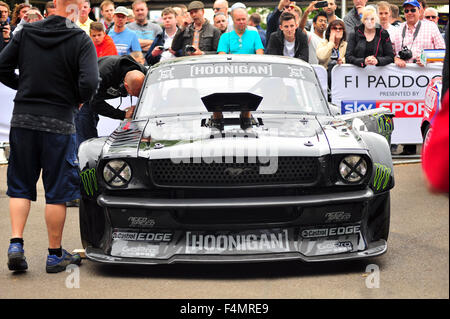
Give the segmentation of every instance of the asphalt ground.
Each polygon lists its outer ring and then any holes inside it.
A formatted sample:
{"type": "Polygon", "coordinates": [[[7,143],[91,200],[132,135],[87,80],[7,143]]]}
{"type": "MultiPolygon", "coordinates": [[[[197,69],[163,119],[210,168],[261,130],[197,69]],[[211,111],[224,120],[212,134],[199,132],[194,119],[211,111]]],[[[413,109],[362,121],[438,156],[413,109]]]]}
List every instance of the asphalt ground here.
{"type": "MultiPolygon", "coordinates": [[[[295,261],[257,264],[133,266],[117,266],[100,264],[85,260],[79,269],[55,274],[46,274],[45,269],[47,250],[47,235],[43,213],[44,197],[41,181],[38,188],[38,200],[33,204],[25,231],[25,251],[29,267],[28,272],[16,274],[7,269],[7,251],[10,235],[10,225],[8,199],[6,195],[6,165],[0,166],[0,265],[0,298],[112,298],[116,299],[139,298],[185,298],[213,299],[244,298],[248,299],[311,298],[361,298],[365,299],[382,298],[390,299],[403,298],[449,298],[449,196],[430,194],[426,189],[420,163],[395,166],[396,185],[391,194],[391,228],[387,253],[379,257],[366,260],[328,263],[308,264],[295,261]]],[[[69,208],[64,233],[63,246],[70,251],[81,247],[78,224],[78,208],[69,208]]]]}

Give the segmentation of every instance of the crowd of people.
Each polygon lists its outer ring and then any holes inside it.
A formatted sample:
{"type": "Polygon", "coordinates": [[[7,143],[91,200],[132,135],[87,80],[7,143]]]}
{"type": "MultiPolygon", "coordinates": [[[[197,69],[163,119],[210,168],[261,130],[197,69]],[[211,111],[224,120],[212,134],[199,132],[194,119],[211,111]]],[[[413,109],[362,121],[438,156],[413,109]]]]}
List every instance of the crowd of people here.
{"type": "MultiPolygon", "coordinates": [[[[445,49],[448,44],[448,25],[444,36],[439,28],[437,10],[427,7],[426,0],[406,0],[402,6],[405,22],[399,18],[399,7],[383,1],[367,6],[367,0],[353,0],[353,7],[343,19],[336,16],[336,0],[314,1],[303,11],[294,1],[282,0],[266,18],[266,31],[261,27],[262,19],[256,12],[249,16],[245,4],[238,2],[229,7],[227,0],[216,0],[213,5],[214,16],[212,22],[205,18],[205,5],[201,0],[166,8],[161,12],[161,24],[149,21],[149,6],[144,0],[135,0],[130,9],[108,0],[103,1],[100,6],[101,19],[93,22],[90,0],[53,0],[46,4],[44,13],[26,3],[17,4],[12,11],[7,3],[0,0],[0,82],[18,91],[15,98],[10,134],[11,151],[8,168],[8,191],[12,230],[12,236],[8,252],[8,266],[10,270],[22,271],[28,268],[24,252],[23,232],[30,209],[30,201],[36,200],[36,183],[42,170],[46,201],[45,215],[49,240],[49,252],[46,265],[47,272],[61,272],[70,264],[80,264],[81,258],[62,249],[61,243],[67,203],[80,197],[76,156],[76,150],[82,141],[97,135],[98,114],[117,119],[131,118],[134,110],[133,106],[123,111],[110,106],[105,100],[121,96],[138,96],[145,78],[146,66],[177,57],[210,54],[267,54],[296,57],[312,64],[320,64],[329,72],[338,64],[348,63],[361,67],[386,65],[392,63],[401,68],[412,62],[423,67],[420,56],[423,49],[445,49]],[[14,71],[19,68],[20,78],[14,71]]],[[[241,112],[241,123],[249,123],[249,112],[241,112]]],[[[218,112],[213,114],[213,119],[220,124],[223,116],[218,112]]],[[[448,89],[448,73],[444,77],[444,87],[448,89]]]]}
{"type": "MultiPolygon", "coordinates": [[[[101,18],[97,22],[88,17],[92,10],[90,0],[80,0],[82,5],[75,23],[91,37],[96,48],[98,57],[113,55],[131,55],[139,62],[146,65],[152,65],[158,62],[180,56],[223,53],[232,54],[269,54],[290,56],[302,59],[312,64],[319,64],[329,70],[337,64],[348,63],[363,67],[370,65],[383,65],[394,63],[399,67],[405,67],[406,63],[414,63],[421,64],[419,56],[423,49],[445,49],[444,32],[438,28],[438,14],[435,8],[428,7],[425,0],[406,0],[402,6],[406,22],[401,22],[398,6],[382,1],[367,6],[367,0],[353,0],[353,7],[342,20],[336,14],[337,6],[335,0],[328,0],[326,6],[316,7],[317,1],[313,1],[304,11],[291,0],[282,0],[267,17],[265,31],[261,26],[262,18],[257,12],[248,16],[245,4],[238,2],[229,7],[227,0],[216,0],[213,5],[214,14],[212,22],[205,18],[205,5],[200,1],[193,1],[188,4],[165,8],[161,14],[161,24],[149,21],[149,8],[145,0],[135,0],[129,9],[123,6],[117,6],[110,0],[103,1],[100,5],[101,18]],[[402,59],[400,51],[407,49],[413,54],[402,59]],[[312,24],[309,19],[313,15],[312,24]]],[[[0,1],[2,28],[0,50],[7,44],[23,24],[43,19],[54,14],[54,5],[51,1],[46,4],[44,15],[36,8],[24,3],[16,5],[11,15],[9,5],[0,1]]]]}

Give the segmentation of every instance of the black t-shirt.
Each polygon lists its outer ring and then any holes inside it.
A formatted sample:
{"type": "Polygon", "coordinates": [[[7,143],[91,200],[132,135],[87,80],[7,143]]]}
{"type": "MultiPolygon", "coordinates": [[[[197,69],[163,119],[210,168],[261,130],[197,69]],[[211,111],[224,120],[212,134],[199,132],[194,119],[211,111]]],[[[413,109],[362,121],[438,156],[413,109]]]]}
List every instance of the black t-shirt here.
{"type": "Polygon", "coordinates": [[[375,38],[371,41],[366,41],[366,44],[365,57],[367,57],[375,54],[375,38]]]}

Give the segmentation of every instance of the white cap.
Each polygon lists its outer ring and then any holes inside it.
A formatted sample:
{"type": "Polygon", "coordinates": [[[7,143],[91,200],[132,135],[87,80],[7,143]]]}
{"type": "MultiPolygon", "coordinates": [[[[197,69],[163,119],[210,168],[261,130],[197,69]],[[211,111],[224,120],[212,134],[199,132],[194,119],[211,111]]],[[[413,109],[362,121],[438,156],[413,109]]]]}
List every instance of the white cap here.
{"type": "Polygon", "coordinates": [[[246,5],[240,2],[238,2],[234,4],[231,7],[231,11],[233,11],[235,9],[241,8],[246,9],[246,5]]]}

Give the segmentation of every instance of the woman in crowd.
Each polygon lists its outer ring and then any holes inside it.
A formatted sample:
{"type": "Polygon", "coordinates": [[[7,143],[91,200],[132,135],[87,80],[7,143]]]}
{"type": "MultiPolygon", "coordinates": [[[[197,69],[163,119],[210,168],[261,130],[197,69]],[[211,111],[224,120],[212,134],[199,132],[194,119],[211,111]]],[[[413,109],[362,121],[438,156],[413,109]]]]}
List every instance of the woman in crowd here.
{"type": "Polygon", "coordinates": [[[21,18],[20,22],[16,25],[13,32],[11,33],[14,35],[22,29],[25,24],[31,23],[45,19],[44,18],[42,14],[41,14],[39,9],[35,7],[30,7],[21,18]]]}
{"type": "Polygon", "coordinates": [[[11,25],[13,28],[14,29],[20,22],[23,18],[24,16],[31,7],[31,5],[26,3],[19,3],[21,4],[16,4],[13,11],[11,21],[11,25]]]}
{"type": "Polygon", "coordinates": [[[372,7],[366,7],[362,12],[362,24],[356,27],[349,37],[345,58],[347,63],[362,67],[369,65],[383,66],[394,62],[394,54],[392,44],[388,32],[379,25],[379,19],[376,12],[376,9],[372,7]]]}
{"type": "Polygon", "coordinates": [[[326,41],[319,44],[316,50],[317,56],[320,64],[330,71],[337,64],[341,64],[345,63],[345,55],[347,47],[345,25],[343,21],[339,20],[335,20],[330,23],[326,31],[325,35],[326,41]]]}
{"type": "MultiPolygon", "coordinates": [[[[317,57],[320,65],[324,66],[328,73],[328,87],[331,91],[331,71],[337,64],[341,64],[345,63],[345,56],[347,47],[347,43],[345,39],[347,38],[345,27],[345,23],[341,20],[334,20],[329,24],[325,34],[326,41],[320,43],[316,50],[317,57]]],[[[329,100],[331,97],[329,91],[329,100]]]]}

